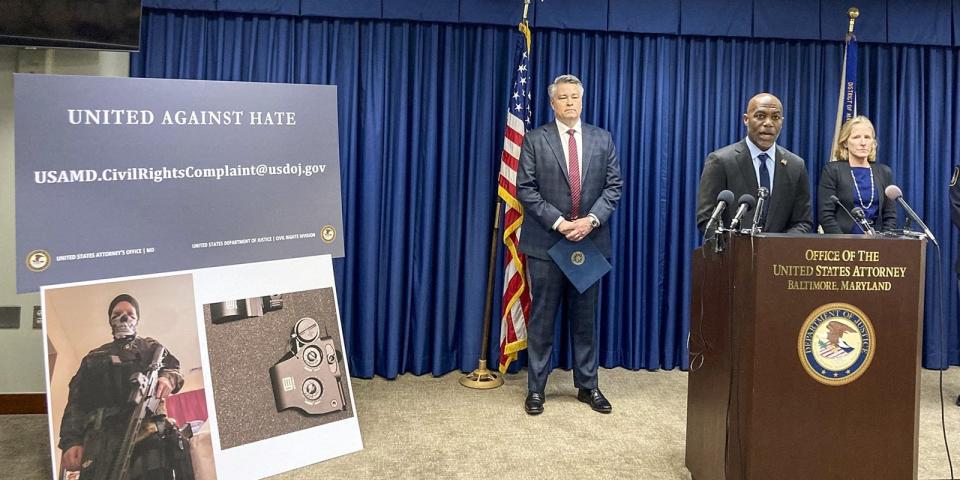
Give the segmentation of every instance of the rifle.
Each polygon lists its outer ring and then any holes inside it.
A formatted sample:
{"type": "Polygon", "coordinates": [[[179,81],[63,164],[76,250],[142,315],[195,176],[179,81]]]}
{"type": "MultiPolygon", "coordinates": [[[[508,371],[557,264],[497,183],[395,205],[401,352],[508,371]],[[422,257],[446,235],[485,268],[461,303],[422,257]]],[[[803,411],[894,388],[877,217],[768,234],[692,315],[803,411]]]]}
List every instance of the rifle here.
{"type": "Polygon", "coordinates": [[[111,463],[106,480],[126,480],[128,476],[128,471],[136,440],[148,411],[152,414],[156,413],[161,399],[156,397],[156,390],[161,363],[166,353],[166,349],[161,345],[156,345],[151,362],[145,372],[138,372],[130,376],[130,382],[134,387],[130,395],[129,402],[135,406],[128,422],[126,430],[116,456],[111,463]]]}

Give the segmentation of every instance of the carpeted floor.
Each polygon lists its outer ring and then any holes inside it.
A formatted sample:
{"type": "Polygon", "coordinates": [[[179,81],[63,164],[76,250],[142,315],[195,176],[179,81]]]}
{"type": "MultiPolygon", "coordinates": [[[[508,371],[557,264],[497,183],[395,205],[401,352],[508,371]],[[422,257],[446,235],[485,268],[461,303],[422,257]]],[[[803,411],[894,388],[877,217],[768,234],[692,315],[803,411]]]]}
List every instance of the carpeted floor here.
{"type": "MultiPolygon", "coordinates": [[[[601,387],[615,408],[611,415],[598,414],[576,400],[570,372],[554,371],[548,386],[544,415],[529,417],[521,410],[526,391],[526,373],[508,376],[504,387],[484,392],[460,387],[456,373],[439,378],[407,375],[394,380],[352,380],[365,447],[364,451],[279,475],[282,479],[353,478],[484,478],[488,477],[690,479],[684,465],[686,373],[678,371],[638,372],[621,369],[601,370],[601,387]]],[[[46,417],[38,415],[0,416],[0,461],[3,478],[34,479],[50,478],[46,417]]],[[[940,424],[937,372],[923,371],[921,391],[919,479],[950,478],[940,424]]],[[[960,369],[954,368],[944,374],[948,436],[953,451],[954,471],[960,476],[960,410],[953,402],[960,391],[960,369]]]]}

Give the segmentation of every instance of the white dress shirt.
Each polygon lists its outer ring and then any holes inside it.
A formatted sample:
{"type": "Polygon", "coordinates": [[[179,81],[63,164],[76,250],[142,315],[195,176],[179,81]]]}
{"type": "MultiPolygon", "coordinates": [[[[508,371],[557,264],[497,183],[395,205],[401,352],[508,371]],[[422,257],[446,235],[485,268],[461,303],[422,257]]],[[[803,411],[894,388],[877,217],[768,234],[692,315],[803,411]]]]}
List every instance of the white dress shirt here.
{"type": "MultiPolygon", "coordinates": [[[[576,145],[578,161],[578,169],[580,173],[580,181],[582,187],[584,174],[582,166],[583,165],[582,132],[581,122],[579,118],[573,127],[570,127],[556,119],[556,124],[559,131],[564,159],[564,165],[569,167],[569,151],[568,147],[569,141],[569,136],[568,131],[572,128],[574,131],[574,137],[576,145]]],[[[568,177],[569,179],[569,170],[568,177]]]]}
{"type": "MultiPolygon", "coordinates": [[[[585,173],[583,169],[583,144],[581,120],[578,118],[573,127],[570,127],[560,121],[559,119],[555,120],[560,136],[565,166],[569,166],[569,140],[570,136],[568,132],[572,128],[574,131],[574,139],[576,144],[579,175],[580,179],[581,193],[585,173]]],[[[555,231],[565,218],[561,216],[554,223],[552,227],[555,231]]],[[[599,225],[599,219],[594,215],[588,212],[588,216],[592,217],[599,225]]],[[[581,208],[585,207],[581,203],[581,208]]],[[[569,178],[569,170],[568,173],[568,180],[569,178]]]]}
{"type": "Polygon", "coordinates": [[[759,171],[760,165],[759,154],[764,153],[768,154],[767,166],[769,174],[770,183],[769,194],[772,195],[773,191],[774,180],[776,160],[776,143],[772,144],[770,148],[766,150],[762,150],[757,146],[747,137],[746,140],[751,156],[753,163],[758,186],[760,183],[760,176],[759,171]]]}

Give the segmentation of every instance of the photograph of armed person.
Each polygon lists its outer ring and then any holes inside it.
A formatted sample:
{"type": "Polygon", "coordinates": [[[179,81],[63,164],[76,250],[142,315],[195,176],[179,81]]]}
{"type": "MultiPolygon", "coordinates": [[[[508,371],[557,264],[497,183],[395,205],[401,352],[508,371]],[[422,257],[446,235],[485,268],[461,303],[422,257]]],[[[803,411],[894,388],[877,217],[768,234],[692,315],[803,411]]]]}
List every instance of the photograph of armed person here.
{"type": "Polygon", "coordinates": [[[58,478],[87,480],[166,479],[216,478],[210,441],[197,331],[197,316],[191,275],[177,275],[45,289],[43,293],[51,415],[52,419],[51,437],[53,466],[58,478]]]}

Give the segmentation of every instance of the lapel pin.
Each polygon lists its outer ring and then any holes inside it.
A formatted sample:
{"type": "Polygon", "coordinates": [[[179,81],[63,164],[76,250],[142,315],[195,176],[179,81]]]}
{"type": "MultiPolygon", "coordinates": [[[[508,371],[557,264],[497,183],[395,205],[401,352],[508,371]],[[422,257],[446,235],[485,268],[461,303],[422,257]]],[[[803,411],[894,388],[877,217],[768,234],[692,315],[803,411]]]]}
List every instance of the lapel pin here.
{"type": "Polygon", "coordinates": [[[787,161],[785,159],[781,159],[780,161],[781,165],[785,166],[787,165],[787,161]]]}

